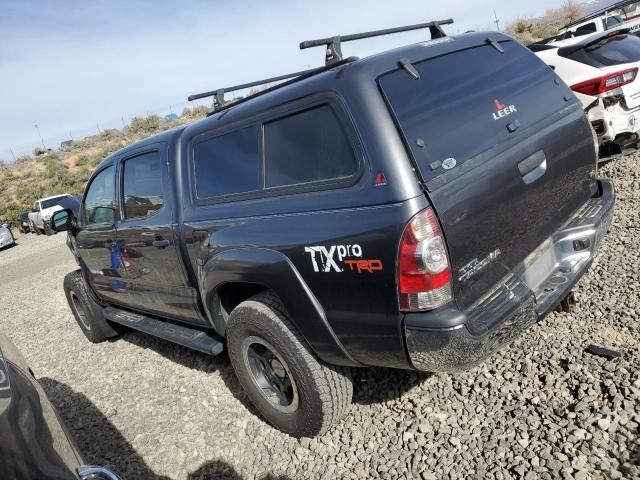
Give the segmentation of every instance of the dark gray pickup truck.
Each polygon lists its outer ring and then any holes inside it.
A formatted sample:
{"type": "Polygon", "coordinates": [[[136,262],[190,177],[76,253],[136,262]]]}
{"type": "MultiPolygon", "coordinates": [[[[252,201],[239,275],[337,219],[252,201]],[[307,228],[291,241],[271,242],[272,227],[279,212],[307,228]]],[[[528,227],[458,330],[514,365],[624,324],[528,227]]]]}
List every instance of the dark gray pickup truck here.
{"type": "Polygon", "coordinates": [[[89,339],[97,342],[116,334],[119,326],[134,328],[213,355],[226,348],[240,382],[260,412],[275,426],[294,435],[320,435],[347,410],[353,394],[347,367],[375,366],[449,372],[473,367],[553,310],[569,293],[588,268],[607,232],[613,212],[614,188],[609,180],[597,178],[595,138],[578,100],[553,71],[519,43],[500,33],[471,33],[447,38],[437,22],[429,24],[433,39],[364,58],[341,58],[341,43],[364,35],[337,37],[302,43],[302,47],[327,44],[327,65],[295,76],[254,96],[226,104],[223,89],[215,90],[216,108],[207,118],[146,139],[111,155],[99,165],[89,182],[78,218],[68,210],[54,214],[54,229],[70,231],[70,244],[81,268],[65,278],[65,291],[77,321],[89,339]]]}

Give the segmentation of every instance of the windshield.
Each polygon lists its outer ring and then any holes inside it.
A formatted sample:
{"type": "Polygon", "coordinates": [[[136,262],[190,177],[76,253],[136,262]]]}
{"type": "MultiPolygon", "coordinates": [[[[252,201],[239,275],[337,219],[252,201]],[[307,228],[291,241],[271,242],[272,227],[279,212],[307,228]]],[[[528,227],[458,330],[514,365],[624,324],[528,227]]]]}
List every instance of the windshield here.
{"type": "Polygon", "coordinates": [[[616,36],[604,38],[596,43],[568,54],[564,54],[561,48],[558,53],[566,58],[588,65],[598,68],[636,62],[640,61],[640,38],[633,35],[616,35],[616,36]]]}
{"type": "Polygon", "coordinates": [[[62,195],[53,198],[41,201],[41,209],[47,209],[56,206],[61,199],[66,198],[69,196],[67,195],[62,195]]]}

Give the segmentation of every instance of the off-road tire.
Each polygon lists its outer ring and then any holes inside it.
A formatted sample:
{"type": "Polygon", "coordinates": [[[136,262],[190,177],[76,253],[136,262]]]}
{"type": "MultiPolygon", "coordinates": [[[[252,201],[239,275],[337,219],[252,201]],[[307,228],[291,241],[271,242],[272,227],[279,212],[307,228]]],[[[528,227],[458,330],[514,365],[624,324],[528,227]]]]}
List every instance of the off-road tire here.
{"type": "Polygon", "coordinates": [[[100,343],[111,337],[115,336],[119,333],[104,317],[102,313],[102,308],[91,297],[88,291],[80,270],[77,270],[66,275],[63,284],[65,294],[70,308],[80,328],[89,341],[93,343],[100,343]]]}
{"type": "Polygon", "coordinates": [[[33,232],[37,235],[41,235],[41,233],[39,229],[36,225],[32,223],[33,232]]]}
{"type": "Polygon", "coordinates": [[[51,228],[47,222],[44,222],[43,225],[44,229],[44,233],[48,236],[51,236],[55,234],[55,231],[51,228]]]}
{"type": "Polygon", "coordinates": [[[280,430],[297,437],[312,437],[323,434],[346,413],[352,401],[353,387],[348,370],[343,367],[327,365],[316,357],[290,319],[286,310],[277,296],[272,293],[261,293],[238,305],[230,314],[227,329],[227,346],[230,360],[239,381],[252,402],[268,422],[280,430]],[[290,413],[283,413],[276,408],[266,399],[255,382],[243,358],[242,343],[249,337],[258,337],[269,343],[287,364],[296,385],[299,397],[297,409],[290,413]]]}

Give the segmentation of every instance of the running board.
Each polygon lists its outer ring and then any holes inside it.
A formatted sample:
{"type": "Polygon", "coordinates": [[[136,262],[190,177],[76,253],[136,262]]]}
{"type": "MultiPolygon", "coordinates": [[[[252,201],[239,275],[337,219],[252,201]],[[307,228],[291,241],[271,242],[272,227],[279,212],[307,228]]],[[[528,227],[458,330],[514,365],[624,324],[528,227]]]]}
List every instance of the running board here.
{"type": "Polygon", "coordinates": [[[102,310],[107,321],[108,320],[131,328],[178,344],[211,355],[219,355],[223,350],[223,344],[220,340],[204,331],[180,325],[119,309],[111,307],[107,307],[102,310]]]}

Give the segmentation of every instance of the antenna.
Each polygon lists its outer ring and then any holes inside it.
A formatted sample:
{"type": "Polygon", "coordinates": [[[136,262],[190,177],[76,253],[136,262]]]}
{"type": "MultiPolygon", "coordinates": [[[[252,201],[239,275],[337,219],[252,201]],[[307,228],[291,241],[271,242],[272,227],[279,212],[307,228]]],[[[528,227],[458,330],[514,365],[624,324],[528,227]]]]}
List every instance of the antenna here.
{"type": "Polygon", "coordinates": [[[447,37],[441,26],[455,23],[452,18],[447,20],[434,21],[426,23],[392,28],[347,35],[337,36],[314,40],[309,40],[301,42],[299,46],[300,50],[320,46],[326,46],[325,61],[325,65],[331,65],[343,59],[341,48],[341,43],[374,37],[428,28],[430,31],[431,39],[435,39],[447,37]]]}

